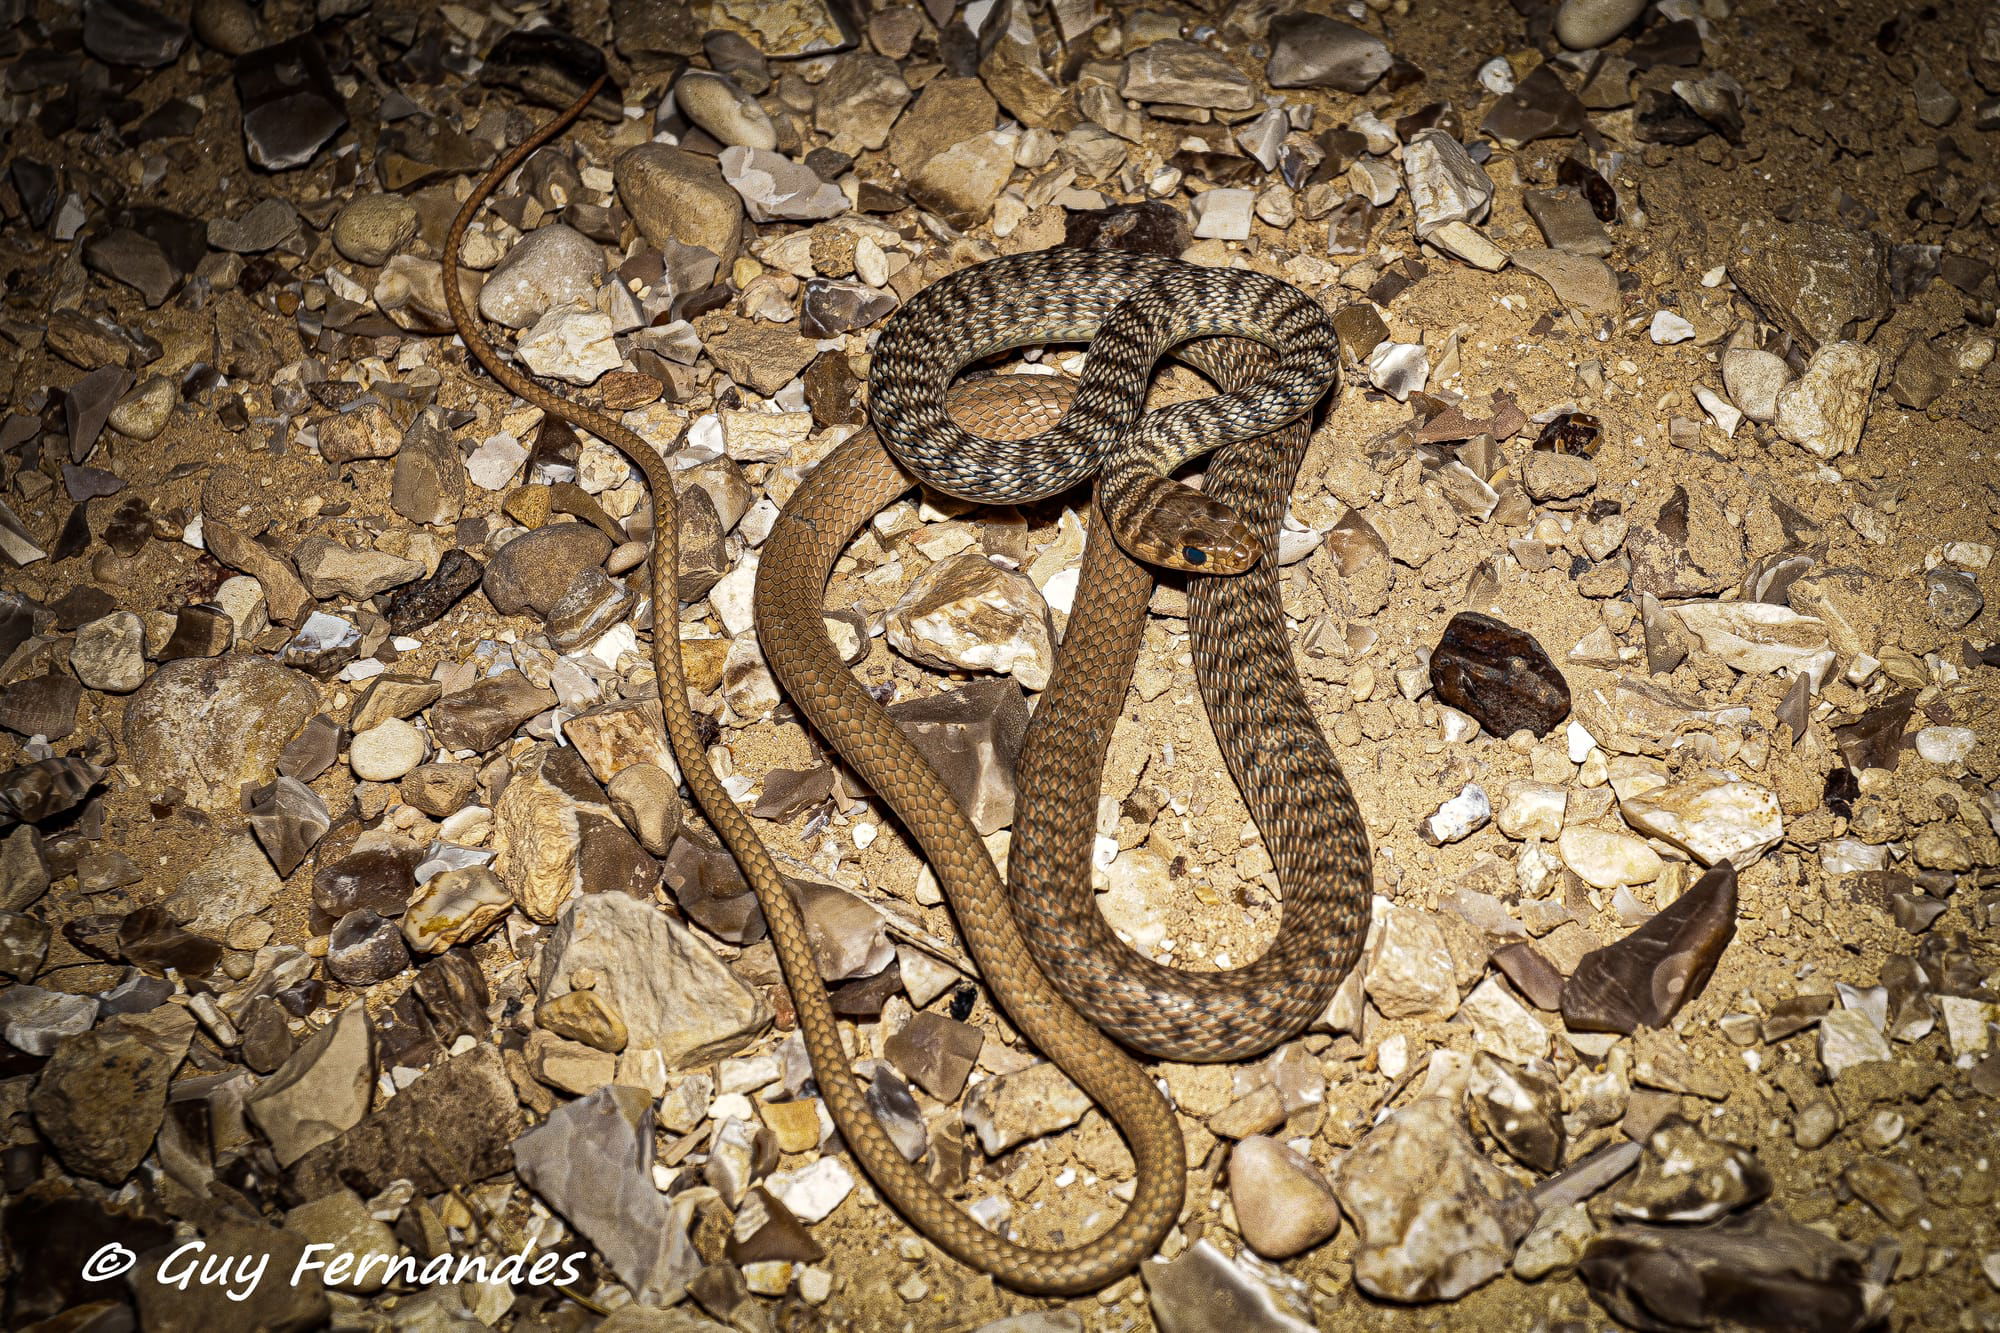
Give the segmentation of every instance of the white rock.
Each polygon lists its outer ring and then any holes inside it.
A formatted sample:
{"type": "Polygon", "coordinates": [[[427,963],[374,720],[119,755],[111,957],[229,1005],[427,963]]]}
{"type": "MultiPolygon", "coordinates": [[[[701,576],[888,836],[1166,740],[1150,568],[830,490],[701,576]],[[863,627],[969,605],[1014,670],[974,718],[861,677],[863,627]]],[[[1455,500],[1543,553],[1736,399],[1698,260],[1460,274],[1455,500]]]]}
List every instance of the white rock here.
{"type": "Polygon", "coordinates": [[[797,1170],[772,1173],[765,1182],[767,1190],[799,1220],[809,1224],[823,1220],[853,1191],[856,1182],[851,1170],[837,1157],[825,1157],[797,1170]]]}
{"type": "Polygon", "coordinates": [[[1440,927],[1427,912],[1392,903],[1382,910],[1371,939],[1366,962],[1365,992],[1386,1018],[1427,1017],[1448,1018],[1457,1011],[1459,1000],[1453,959],[1440,927]]]}
{"type": "Polygon", "coordinates": [[[1195,196],[1193,202],[1194,226],[1193,235],[1198,239],[1245,240],[1249,239],[1256,194],[1254,190],[1238,188],[1218,188],[1195,196]]]}
{"type": "Polygon", "coordinates": [[[512,434],[500,433],[487,439],[474,449],[466,464],[468,478],[484,490],[499,491],[508,488],[530,452],[512,434]]]}
{"type": "Polygon", "coordinates": [[[1858,839],[1842,837],[1829,840],[1820,844],[1819,855],[1822,869],[1830,874],[1848,874],[1886,869],[1889,863],[1889,850],[1886,846],[1872,845],[1858,839]]]}
{"type": "Polygon", "coordinates": [[[1676,312],[1660,309],[1654,315],[1649,326],[1649,336],[1656,345],[1672,345],[1691,340],[1696,332],[1691,323],[1676,312]]]}
{"type": "Polygon", "coordinates": [[[1467,784],[1457,796],[1446,802],[1423,823],[1422,834],[1435,847],[1459,841],[1486,825],[1492,815],[1492,808],[1486,792],[1476,784],[1467,784]]]}
{"type": "Polygon", "coordinates": [[[543,315],[517,344],[517,355],[534,375],[584,386],[595,383],[604,374],[622,367],[610,318],[595,309],[579,303],[553,308],[543,315]]]}
{"type": "Polygon", "coordinates": [[[1400,402],[1406,402],[1411,393],[1421,391],[1427,383],[1430,368],[1426,349],[1420,344],[1409,344],[1386,341],[1374,347],[1367,360],[1366,368],[1371,384],[1400,402]]]}
{"type": "Polygon", "coordinates": [[[1818,1048],[1821,1062],[1831,1077],[1837,1077],[1844,1071],[1857,1065],[1873,1061],[1887,1062],[1893,1058],[1887,1038],[1867,1016],[1859,1011],[1835,1008],[1823,1016],[1818,1028],[1818,1048]]]}
{"type": "Polygon", "coordinates": [[[1481,86],[1497,96],[1503,96],[1515,90],[1516,82],[1512,68],[1504,57],[1497,56],[1490,59],[1479,68],[1476,77],[1481,86]]]}
{"type": "Polygon", "coordinates": [[[390,718],[354,736],[349,745],[350,766],[358,780],[381,782],[396,781],[424,762],[429,749],[422,731],[404,719],[390,718]]]}
{"type": "Polygon", "coordinates": [[[1782,811],[1774,791],[1721,773],[1709,773],[1620,802],[1620,811],[1631,826],[1680,846],[1708,866],[1729,858],[1739,869],[1754,862],[1784,838],[1782,811]]]}
{"type": "Polygon", "coordinates": [[[1489,976],[1464,998],[1458,1015],[1471,1023],[1480,1048],[1517,1065],[1548,1058],[1551,1047],[1550,1033],[1533,1012],[1524,1005],[1495,977],[1489,976]]]}
{"type": "Polygon", "coordinates": [[[1742,411],[1722,396],[1705,386],[1696,386],[1695,393],[1697,400],[1713,422],[1727,437],[1732,438],[1745,416],[1742,411]]]}
{"type": "Polygon", "coordinates": [[[1477,223],[1486,217],[1496,190],[1491,179],[1454,137],[1435,128],[1418,131],[1404,149],[1404,170],[1420,237],[1450,221],[1477,223]]]}
{"type": "Polygon", "coordinates": [[[1927,726],[1918,731],[1915,740],[1915,746],[1920,756],[1930,763],[1942,766],[1963,762],[1972,752],[1978,741],[1977,733],[1970,728],[1955,726],[1927,726]]]}
{"type": "Polygon", "coordinates": [[[1991,1002],[1959,996],[1940,995],[1933,997],[1943,1019],[1946,1037],[1954,1059],[1983,1054],[1993,1047],[1992,1025],[2000,1020],[2000,1007],[1991,1002]]]}
{"type": "Polygon", "coordinates": [[[1723,353],[1722,367],[1725,389],[1732,402],[1751,420],[1766,423],[1776,416],[1778,395],[1792,379],[1791,372],[1785,360],[1773,353],[1751,348],[1734,348],[1723,353]]]}
{"type": "Polygon", "coordinates": [[[1564,0],[1555,19],[1554,29],[1559,41],[1574,51],[1602,47],[1615,38],[1646,9],[1647,0],[1564,0]]]}
{"type": "Polygon", "coordinates": [[[1588,826],[1578,825],[1565,828],[1557,841],[1557,849],[1564,865],[1593,887],[1605,889],[1648,883],[1657,878],[1663,869],[1663,860],[1644,840],[1622,832],[1588,826]]]}
{"type": "Polygon", "coordinates": [[[1824,459],[1833,459],[1855,448],[1862,435],[1880,363],[1880,354],[1866,345],[1852,342],[1836,342],[1823,345],[1812,357],[1804,374],[1778,394],[1775,425],[1779,434],[1824,459]]]}
{"type": "Polygon", "coordinates": [[[1501,832],[1511,839],[1553,842],[1561,835],[1566,800],[1566,790],[1553,784],[1524,780],[1509,781],[1503,791],[1503,799],[1495,821],[1501,832]]]}
{"type": "Polygon", "coordinates": [[[1836,656],[1825,622],[1778,605],[1759,602],[1698,601],[1677,604],[1672,611],[1700,641],[1703,649],[1736,670],[1757,675],[1786,671],[1807,676],[1815,692],[1822,686],[1836,656]]]}

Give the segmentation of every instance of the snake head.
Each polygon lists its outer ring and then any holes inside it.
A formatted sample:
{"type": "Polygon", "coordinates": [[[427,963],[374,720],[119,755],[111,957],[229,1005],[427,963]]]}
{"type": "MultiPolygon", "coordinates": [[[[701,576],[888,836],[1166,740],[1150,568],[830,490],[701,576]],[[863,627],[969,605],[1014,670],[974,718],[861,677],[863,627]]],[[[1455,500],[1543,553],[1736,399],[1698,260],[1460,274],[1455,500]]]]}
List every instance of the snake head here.
{"type": "Polygon", "coordinates": [[[1189,572],[1226,575],[1241,573],[1256,563],[1264,546],[1233,509],[1185,485],[1158,477],[1148,479],[1131,501],[1110,517],[1120,545],[1134,558],[1156,566],[1189,572]]]}

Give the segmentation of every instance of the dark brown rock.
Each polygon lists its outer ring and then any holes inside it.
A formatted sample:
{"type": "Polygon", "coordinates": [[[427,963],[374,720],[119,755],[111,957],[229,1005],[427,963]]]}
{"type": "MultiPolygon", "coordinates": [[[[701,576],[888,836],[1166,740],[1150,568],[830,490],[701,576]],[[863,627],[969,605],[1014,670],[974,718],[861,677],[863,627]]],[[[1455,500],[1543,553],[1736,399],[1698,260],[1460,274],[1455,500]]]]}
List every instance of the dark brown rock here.
{"type": "Polygon", "coordinates": [[[1574,1030],[1630,1034],[1641,1027],[1664,1028],[1686,1003],[1702,991],[1735,931],[1737,902],[1735,867],[1726,858],[1706,873],[1681,896],[1639,928],[1613,944],[1584,955],[1563,990],[1561,1010],[1566,1025],[1574,1030]]]}
{"type": "Polygon", "coordinates": [[[1503,738],[1521,729],[1542,737],[1569,716],[1570,691],[1560,671],[1533,637],[1498,620],[1475,612],[1460,612],[1450,621],[1430,661],[1431,680],[1440,700],[1473,716],[1490,735],[1503,738]]]}

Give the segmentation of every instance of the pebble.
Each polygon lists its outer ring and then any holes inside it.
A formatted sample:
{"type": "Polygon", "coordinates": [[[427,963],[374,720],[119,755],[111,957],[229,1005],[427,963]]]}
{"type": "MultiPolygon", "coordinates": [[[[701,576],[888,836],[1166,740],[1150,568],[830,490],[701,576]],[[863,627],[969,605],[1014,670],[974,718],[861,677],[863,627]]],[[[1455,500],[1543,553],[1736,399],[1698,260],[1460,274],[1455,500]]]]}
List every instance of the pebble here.
{"type": "Polygon", "coordinates": [[[1171,39],[1152,42],[1127,57],[1119,92],[1128,99],[1148,103],[1161,103],[1226,111],[1250,111],[1256,96],[1251,80],[1219,53],[1207,47],[1183,40],[1171,39]]]}
{"type": "Polygon", "coordinates": [[[1886,1038],[1875,1022],[1859,1011],[1835,1008],[1821,1018],[1818,1031],[1818,1055],[1829,1076],[1835,1078],[1855,1066],[1870,1062],[1887,1062],[1894,1058],[1886,1038]]]}
{"type": "Polygon", "coordinates": [[[963,1106],[963,1122],[977,1134],[982,1148],[990,1157],[1018,1144],[1077,1124],[1092,1103],[1053,1063],[1043,1061],[1014,1072],[991,1077],[971,1087],[963,1106]]]}
{"type": "Polygon", "coordinates": [[[1829,342],[1814,353],[1804,374],[1779,392],[1774,423],[1778,433],[1823,459],[1837,458],[1858,446],[1867,420],[1869,405],[1880,364],[1880,353],[1862,344],[1850,342],[1829,342]]]}
{"type": "Polygon", "coordinates": [[[488,275],[479,293],[479,311],[489,320],[516,330],[533,326],[551,309],[591,298],[604,271],[604,254],[596,243],[568,226],[554,223],[534,230],[513,245],[488,275]]]}
{"type": "Polygon", "coordinates": [[[1041,594],[1027,576],[1001,567],[977,552],[962,552],[925,570],[885,616],[886,637],[896,650],[921,663],[943,669],[982,670],[1011,675],[1030,691],[1046,689],[1053,667],[1053,621],[1041,594]]]}
{"type": "Polygon", "coordinates": [[[1452,618],[1432,655],[1430,665],[1431,683],[1443,702],[1474,717],[1493,736],[1506,737],[1521,729],[1543,737],[1570,713],[1569,685],[1533,636],[1478,612],[1460,612],[1452,618]]]}
{"type": "Polygon", "coordinates": [[[1354,1281],[1368,1294],[1395,1301],[1453,1300],[1507,1269],[1516,1246],[1535,1220],[1536,1208],[1507,1175],[1486,1160],[1446,1099],[1425,1096],[1390,1114],[1343,1157],[1333,1176],[1333,1188],[1359,1236],[1354,1258],[1354,1281]],[[1421,1191],[1407,1188],[1413,1179],[1427,1182],[1421,1191]]]}
{"type": "Polygon", "coordinates": [[[1272,88],[1324,87],[1355,94],[1367,92],[1392,67],[1393,55],[1381,38],[1343,22],[1317,14],[1290,12],[1275,16],[1269,27],[1271,54],[1266,66],[1267,80],[1272,88]]]}
{"type": "Polygon", "coordinates": [[[1260,1254],[1272,1259],[1286,1259],[1319,1245],[1338,1231],[1340,1220],[1338,1202],[1330,1186],[1306,1157],[1272,1138],[1256,1135],[1239,1140],[1229,1154],[1230,1199],[1245,1241],[1260,1254]]]}
{"type": "Polygon", "coordinates": [[[1555,18],[1555,33],[1560,42],[1574,51],[1605,46],[1634,22],[1647,7],[1647,0],[1563,0],[1555,18]]]}
{"type": "Polygon", "coordinates": [[[71,648],[69,665],[85,688],[116,694],[127,694],[139,688],[146,678],[143,625],[138,616],[121,610],[79,627],[71,648]]]}
{"type": "Polygon", "coordinates": [[[724,180],[740,198],[752,221],[811,220],[833,217],[847,210],[847,198],[838,186],[825,181],[807,167],[771,150],[735,146],[724,149],[719,159],[724,180]]]}
{"type": "Polygon", "coordinates": [[[1256,192],[1246,189],[1213,189],[1195,196],[1193,203],[1194,226],[1193,235],[1198,239],[1245,240],[1249,238],[1256,192]]]}
{"type": "Polygon", "coordinates": [[[674,85],[674,101],[685,116],[723,144],[768,150],[777,148],[777,134],[771,118],[754,98],[723,74],[689,68],[674,85]]]}
{"type": "MultiPolygon", "coordinates": [[[[1191,1244],[1173,1260],[1141,1264],[1140,1273],[1148,1294],[1154,1324],[1164,1333],[1313,1333],[1312,1312],[1298,1295],[1274,1287],[1251,1269],[1255,1258],[1246,1255],[1233,1261],[1205,1237],[1191,1244]]],[[[1044,1333],[1039,1324],[1022,1333],[1044,1333]]],[[[1048,1333],[1071,1333],[1058,1325],[1048,1333]]],[[[1270,1273],[1269,1267],[1259,1264],[1255,1267],[1270,1273]]]]}
{"type": "Polygon", "coordinates": [[[1456,1012],[1459,1001],[1455,963],[1441,928],[1429,914],[1407,906],[1391,905],[1379,910],[1367,956],[1365,978],[1366,995],[1386,1018],[1449,1018],[1456,1012]]]}
{"type": "Polygon", "coordinates": [[[809,1224],[824,1220],[852,1193],[857,1183],[851,1170],[838,1157],[825,1157],[797,1170],[771,1173],[764,1187],[785,1209],[800,1221],[809,1224]]]}
{"type": "Polygon", "coordinates": [[[612,164],[618,197],[646,241],[659,248],[671,243],[702,248],[717,256],[725,272],[738,254],[743,204],[714,161],[663,144],[647,143],[625,150],[612,164]]]}
{"type": "Polygon", "coordinates": [[[1784,839],[1783,819],[1777,794],[1767,788],[1711,772],[1620,801],[1620,811],[1635,829],[1681,846],[1707,867],[1728,860],[1738,867],[1749,866],[1784,839]]]}
{"type": "Polygon", "coordinates": [[[368,1112],[375,1074],[373,1034],[363,1004],[349,1004],[291,1055],[278,1072],[258,1085],[244,1100],[244,1111],[270,1143],[279,1166],[289,1166],[361,1121],[368,1112]]]}
{"type": "Polygon", "coordinates": [[[216,813],[236,811],[243,785],[261,785],[271,779],[281,749],[319,707],[318,691],[306,677],[260,657],[242,655],[208,659],[190,659],[164,664],[128,699],[123,718],[124,759],[150,792],[178,786],[195,808],[216,813]]]}
{"type": "Polygon", "coordinates": [[[334,219],[331,235],[335,247],[343,256],[356,263],[369,266],[379,266],[406,249],[415,237],[419,226],[419,215],[414,205],[402,195],[361,193],[345,203],[334,219]]]}

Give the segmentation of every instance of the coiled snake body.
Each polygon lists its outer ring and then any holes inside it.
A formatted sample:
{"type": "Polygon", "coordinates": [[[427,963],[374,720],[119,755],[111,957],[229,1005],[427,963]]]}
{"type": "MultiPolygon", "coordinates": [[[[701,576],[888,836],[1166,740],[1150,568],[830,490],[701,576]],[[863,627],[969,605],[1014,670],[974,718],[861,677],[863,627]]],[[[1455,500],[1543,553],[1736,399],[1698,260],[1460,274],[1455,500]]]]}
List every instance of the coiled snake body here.
{"type": "MultiPolygon", "coordinates": [[[[1094,534],[1083,577],[1106,582],[1072,617],[1059,676],[1039,710],[1046,719],[1109,706],[1064,733],[1078,748],[1024,754],[1022,784],[1059,797],[1042,852],[1029,815],[1016,831],[1015,872],[1038,880],[1018,925],[984,847],[933,770],[839,661],[820,615],[826,580],[841,550],[865,521],[913,482],[870,431],[845,442],[800,485],[764,547],[755,601],[760,637],[771,667],[795,702],[907,825],[947,890],[980,975],[1016,1027],[1104,1108],[1133,1151],[1136,1183],[1128,1210],[1100,1236],[1062,1251],[1032,1251],[978,1226],[903,1156],[870,1111],[833,1017],[799,910],[750,818],[733,802],[709,763],[691,712],[675,623],[678,518],[663,455],[623,424],[541,387],[502,360],[471,319],[458,282],[457,255],[469,220],[506,175],[578,116],[605,84],[601,76],[576,103],[502,158],[469,196],[449,233],[442,277],[452,318],[471,352],[509,391],[617,447],[644,476],[653,499],[653,656],[668,736],[690,790],[758,895],[822,1095],[848,1146],[891,1202],[940,1249],[1020,1290],[1051,1294],[1086,1292],[1115,1279],[1152,1253],[1180,1213],[1187,1161],[1173,1112],[1143,1069],[1060,994],[1031,959],[1031,947],[1064,981],[1110,1001],[1103,1015],[1136,1047],[1210,1059],[1283,1039],[1319,1012],[1358,951],[1368,906],[1366,833],[1291,673],[1271,565],[1257,551],[1272,542],[1305,432],[1302,424],[1261,437],[1310,410],[1333,373],[1331,334],[1317,310],[1294,305],[1278,331],[1240,299],[1212,330],[1277,342],[1271,351],[1227,337],[1193,345],[1183,356],[1232,389],[1208,415],[1185,410],[1132,432],[1152,360],[1186,332],[1157,332],[1176,312],[1103,294],[1108,277],[1133,290],[1185,265],[1100,252],[1047,252],[961,272],[939,298],[1002,302],[990,323],[1018,343],[1087,336],[1115,309],[1155,351],[1099,350],[1067,418],[1093,456],[1111,450],[1121,536],[1148,552],[1164,540],[1166,563],[1252,566],[1246,578],[1197,580],[1190,590],[1199,658],[1239,693],[1233,700],[1202,686],[1219,731],[1230,717],[1266,730],[1230,761],[1287,884],[1286,920],[1262,985],[1244,985],[1256,968],[1197,977],[1110,952],[1116,946],[1088,898],[1088,840],[1095,813],[1094,775],[1129,678],[1151,576],[1094,534]],[[1206,497],[1164,477],[1205,439],[1207,448],[1235,439],[1210,468],[1206,497]],[[1096,319],[1052,324],[1047,302],[1074,315],[1077,287],[1056,285],[1053,274],[1096,281],[1096,319]],[[995,293],[977,275],[1016,274],[1021,285],[995,293]],[[1271,824],[1259,802],[1298,788],[1271,824]],[[1328,889],[1323,906],[1298,913],[1313,881],[1328,889]]],[[[961,385],[953,405],[976,427],[1028,434],[1060,415],[1063,391],[1024,376],[961,385]]],[[[961,367],[934,345],[920,383],[896,376],[896,331],[921,316],[923,293],[883,335],[875,384],[878,427],[899,419],[881,405],[908,389],[924,414],[961,367]]],[[[1062,489],[1048,474],[1015,497],[1062,489]]]]}

